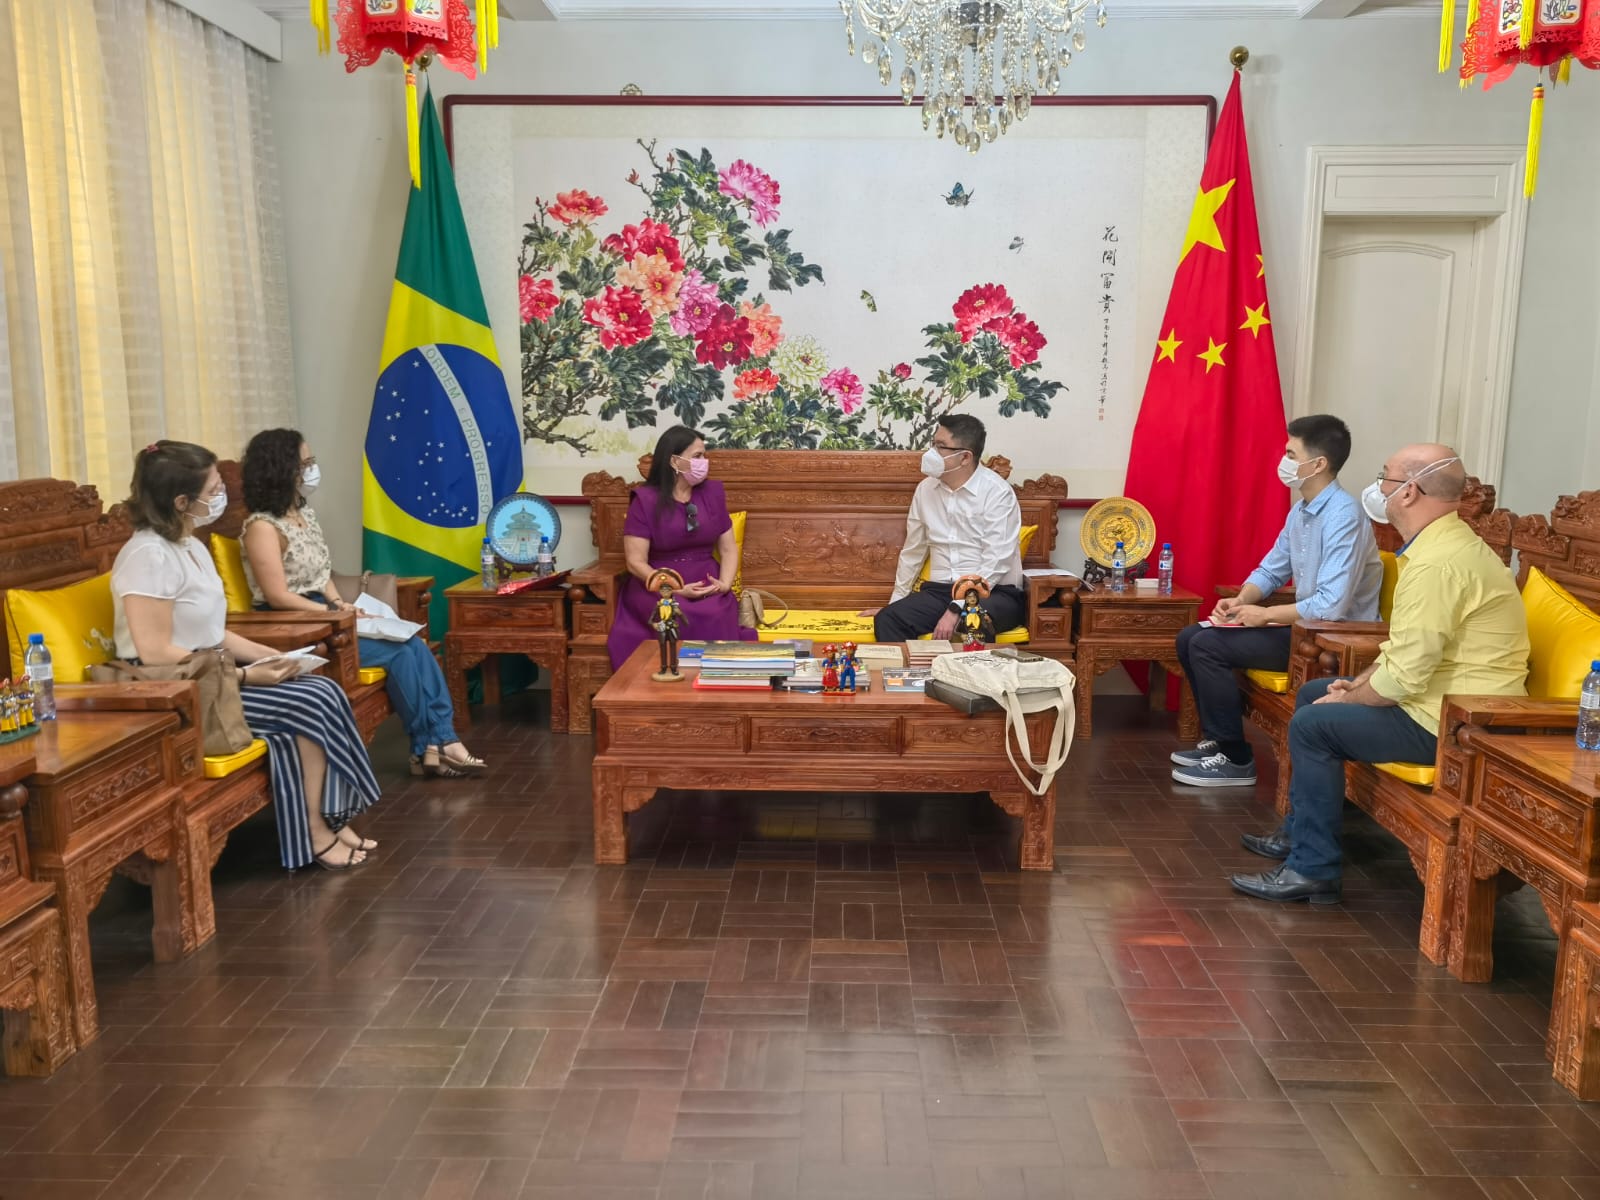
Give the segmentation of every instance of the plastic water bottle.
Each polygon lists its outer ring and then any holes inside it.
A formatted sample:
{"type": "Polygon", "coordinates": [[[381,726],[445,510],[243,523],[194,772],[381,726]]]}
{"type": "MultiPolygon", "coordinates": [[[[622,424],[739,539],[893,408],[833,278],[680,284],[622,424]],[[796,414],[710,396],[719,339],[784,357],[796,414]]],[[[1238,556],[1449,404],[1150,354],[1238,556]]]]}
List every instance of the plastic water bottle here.
{"type": "Polygon", "coordinates": [[[1158,562],[1158,592],[1162,595],[1172,595],[1173,589],[1174,557],[1170,543],[1164,543],[1158,562]]]}
{"type": "Polygon", "coordinates": [[[1126,553],[1123,541],[1117,541],[1114,549],[1110,581],[1110,592],[1119,593],[1126,591],[1126,553]]]}
{"type": "Polygon", "coordinates": [[[53,671],[52,658],[41,633],[29,634],[28,646],[25,656],[25,667],[34,692],[35,718],[40,721],[55,720],[57,715],[53,691],[53,671]]]}
{"type": "Polygon", "coordinates": [[[482,584],[485,590],[495,590],[498,586],[498,561],[489,538],[484,538],[482,545],[480,559],[482,584]]]}
{"type": "Polygon", "coordinates": [[[1591,662],[1591,670],[1584,681],[1580,697],[1576,739],[1578,748],[1600,752],[1600,660],[1591,662]]]}
{"type": "Polygon", "coordinates": [[[548,537],[541,535],[537,553],[535,575],[541,578],[548,577],[554,574],[554,560],[548,537]]]}

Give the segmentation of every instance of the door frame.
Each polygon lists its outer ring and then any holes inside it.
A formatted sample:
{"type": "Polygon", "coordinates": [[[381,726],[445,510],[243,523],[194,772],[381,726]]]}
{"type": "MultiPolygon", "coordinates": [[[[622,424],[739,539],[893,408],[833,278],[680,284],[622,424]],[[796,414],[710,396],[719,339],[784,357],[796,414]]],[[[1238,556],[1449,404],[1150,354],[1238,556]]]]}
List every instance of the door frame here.
{"type": "Polygon", "coordinates": [[[1461,402],[1463,432],[1457,447],[1472,475],[1498,486],[1504,462],[1528,209],[1522,186],[1525,158],[1523,146],[1497,146],[1313,146],[1309,148],[1298,330],[1291,412],[1295,417],[1308,412],[1324,230],[1329,218],[1391,217],[1407,220],[1478,221],[1472,327],[1491,331],[1481,381],[1470,381],[1461,402]]]}

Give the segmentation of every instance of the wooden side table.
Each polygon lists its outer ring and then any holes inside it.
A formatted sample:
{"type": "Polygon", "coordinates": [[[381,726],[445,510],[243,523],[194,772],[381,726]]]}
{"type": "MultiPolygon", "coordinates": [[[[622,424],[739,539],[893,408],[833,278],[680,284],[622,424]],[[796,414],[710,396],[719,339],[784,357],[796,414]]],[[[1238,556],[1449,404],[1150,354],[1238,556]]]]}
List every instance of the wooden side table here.
{"type": "Polygon", "coordinates": [[[459,729],[471,726],[466,690],[466,671],[484,663],[484,702],[497,704],[500,698],[498,666],[491,656],[508,653],[524,654],[550,674],[552,732],[568,732],[567,643],[567,590],[559,586],[505,595],[484,588],[479,580],[468,580],[447,589],[448,631],[445,636],[445,670],[459,729]]]}
{"type": "MultiPolygon", "coordinates": [[[[1179,738],[1191,742],[1198,739],[1199,725],[1194,699],[1176,656],[1176,634],[1197,620],[1201,596],[1178,587],[1165,596],[1152,589],[1138,590],[1131,581],[1125,591],[1113,594],[1103,585],[1096,589],[1080,589],[1077,594],[1080,622],[1076,651],[1076,737],[1087,740],[1092,734],[1092,710],[1094,679],[1122,661],[1148,661],[1177,675],[1182,683],[1179,717],[1179,738]]],[[[1151,680],[1150,697],[1153,706],[1164,703],[1165,689],[1151,680]]]]}

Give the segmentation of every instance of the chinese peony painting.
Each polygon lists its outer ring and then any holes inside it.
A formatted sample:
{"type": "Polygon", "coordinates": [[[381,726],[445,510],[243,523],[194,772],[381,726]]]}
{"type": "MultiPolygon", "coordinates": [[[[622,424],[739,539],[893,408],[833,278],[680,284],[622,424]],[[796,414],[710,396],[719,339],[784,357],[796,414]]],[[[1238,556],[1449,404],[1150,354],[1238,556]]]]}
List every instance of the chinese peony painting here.
{"type": "Polygon", "coordinates": [[[1204,151],[1205,110],[1172,106],[1063,112],[1057,137],[1012,138],[979,162],[937,154],[884,107],[543,105],[535,98],[527,106],[461,107],[453,113],[457,174],[496,334],[508,365],[508,382],[519,403],[529,478],[547,493],[576,492],[583,475],[600,468],[631,477],[634,462],[670,424],[699,427],[714,448],[925,449],[941,415],[968,411],[987,423],[990,452],[1006,455],[1021,474],[1066,473],[1084,491],[1096,472],[1119,481],[1153,333],[1204,151]]]}

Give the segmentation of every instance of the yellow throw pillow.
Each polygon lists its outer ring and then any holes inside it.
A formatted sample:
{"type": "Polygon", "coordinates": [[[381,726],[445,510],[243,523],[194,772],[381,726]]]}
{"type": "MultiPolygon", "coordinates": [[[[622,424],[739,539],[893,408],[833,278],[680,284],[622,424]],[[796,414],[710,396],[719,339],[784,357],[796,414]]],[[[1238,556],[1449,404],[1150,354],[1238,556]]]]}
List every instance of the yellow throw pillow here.
{"type": "Polygon", "coordinates": [[[1522,594],[1528,624],[1531,652],[1527,691],[1530,696],[1566,699],[1577,699],[1592,661],[1600,659],[1600,615],[1587,607],[1563,587],[1535,567],[1530,569],[1522,594]]]}
{"type": "MultiPolygon", "coordinates": [[[[729,513],[732,530],[740,556],[740,565],[735,575],[732,585],[733,593],[737,596],[742,595],[742,565],[743,559],[742,552],[747,514],[746,510],[729,513]]],[[[713,549],[713,558],[720,563],[720,555],[713,549]]]]}
{"type": "Polygon", "coordinates": [[[1380,591],[1379,619],[1386,621],[1390,619],[1394,593],[1400,572],[1405,561],[1389,551],[1379,551],[1383,569],[1380,591]]]}
{"type": "MultiPolygon", "coordinates": [[[[1021,528],[1019,538],[1019,555],[1025,558],[1032,540],[1038,529],[1038,525],[1028,525],[1021,528]]],[[[919,583],[929,580],[931,576],[931,556],[927,556],[924,561],[922,571],[919,577],[919,583]]]]}
{"type": "Polygon", "coordinates": [[[10,678],[17,679],[26,673],[24,659],[29,634],[41,633],[51,654],[54,678],[61,683],[82,683],[90,666],[108,661],[115,655],[115,615],[109,572],[63,588],[35,592],[14,588],[7,591],[5,604],[8,641],[11,649],[10,678]]]}
{"type": "Polygon", "coordinates": [[[246,613],[254,610],[254,602],[244,567],[241,541],[214,532],[210,537],[210,550],[223,584],[228,613],[246,613]]]}

